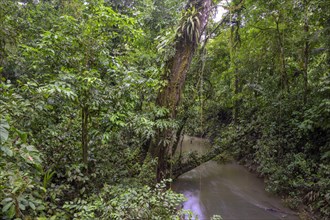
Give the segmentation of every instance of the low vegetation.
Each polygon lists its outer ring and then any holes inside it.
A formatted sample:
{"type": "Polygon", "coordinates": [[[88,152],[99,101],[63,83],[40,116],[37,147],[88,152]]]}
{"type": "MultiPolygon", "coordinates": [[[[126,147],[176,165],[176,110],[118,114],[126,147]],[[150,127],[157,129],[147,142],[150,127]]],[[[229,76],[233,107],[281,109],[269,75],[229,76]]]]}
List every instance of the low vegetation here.
{"type": "Polygon", "coordinates": [[[321,219],[328,219],[330,215],[330,133],[330,81],[329,64],[330,6],[326,1],[308,0],[234,0],[230,1],[192,0],[177,1],[125,0],[66,0],[14,1],[0,0],[0,216],[4,219],[179,219],[192,214],[180,209],[185,197],[170,190],[171,181],[169,177],[175,177],[212,158],[225,162],[234,158],[259,173],[267,183],[267,190],[282,196],[288,206],[321,219]],[[183,161],[177,160],[175,150],[183,133],[208,138],[219,148],[200,158],[193,154],[183,161]],[[226,11],[220,21],[213,16],[219,7],[226,11]]]}

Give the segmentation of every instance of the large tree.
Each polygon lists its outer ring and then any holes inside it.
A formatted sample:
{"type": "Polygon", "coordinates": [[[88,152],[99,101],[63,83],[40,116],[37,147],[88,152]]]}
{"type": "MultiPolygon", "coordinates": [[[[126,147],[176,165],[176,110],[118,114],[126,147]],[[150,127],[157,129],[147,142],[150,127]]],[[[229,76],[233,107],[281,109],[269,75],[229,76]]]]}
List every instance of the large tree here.
{"type": "MultiPolygon", "coordinates": [[[[160,107],[165,107],[169,110],[167,117],[170,119],[175,119],[180,101],[182,90],[185,82],[187,71],[191,63],[192,58],[207,24],[211,6],[211,0],[189,0],[179,26],[175,40],[175,52],[173,56],[166,61],[164,72],[164,78],[167,82],[166,86],[160,91],[157,97],[157,105],[160,107]]],[[[149,148],[149,152],[154,158],[158,157],[157,172],[157,181],[159,181],[168,175],[168,161],[173,145],[173,133],[172,129],[162,129],[157,132],[155,139],[151,144],[149,148]]]]}

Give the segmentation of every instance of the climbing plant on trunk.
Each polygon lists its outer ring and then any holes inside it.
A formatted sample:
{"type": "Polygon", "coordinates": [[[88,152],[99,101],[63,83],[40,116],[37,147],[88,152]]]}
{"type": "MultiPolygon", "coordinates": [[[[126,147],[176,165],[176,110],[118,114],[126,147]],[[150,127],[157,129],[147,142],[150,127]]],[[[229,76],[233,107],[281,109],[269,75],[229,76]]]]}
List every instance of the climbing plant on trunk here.
{"type": "MultiPolygon", "coordinates": [[[[166,117],[170,119],[176,119],[177,111],[179,105],[182,91],[185,82],[187,71],[191,63],[192,58],[199,41],[208,21],[211,5],[211,0],[189,0],[177,31],[175,42],[175,54],[167,60],[164,70],[164,78],[167,82],[166,86],[160,91],[157,97],[157,104],[158,106],[167,108],[169,111],[166,117]]],[[[171,153],[171,149],[173,145],[173,133],[172,129],[165,128],[167,129],[158,130],[155,139],[149,147],[149,152],[153,157],[158,158],[157,171],[157,181],[159,181],[168,175],[168,158],[171,153]]]]}

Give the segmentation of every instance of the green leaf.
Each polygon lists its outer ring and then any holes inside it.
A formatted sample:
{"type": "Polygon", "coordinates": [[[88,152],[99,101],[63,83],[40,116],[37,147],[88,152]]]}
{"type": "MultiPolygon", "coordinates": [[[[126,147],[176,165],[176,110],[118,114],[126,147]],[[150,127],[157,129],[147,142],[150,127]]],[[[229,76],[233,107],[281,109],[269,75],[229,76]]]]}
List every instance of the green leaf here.
{"type": "Polygon", "coordinates": [[[12,192],[13,194],[17,192],[15,191],[18,191],[20,187],[18,185],[17,188],[16,186],[12,192]]]}
{"type": "Polygon", "coordinates": [[[325,152],[321,157],[321,160],[326,160],[324,159],[330,158],[330,151],[325,152]]]}
{"type": "Polygon", "coordinates": [[[19,207],[21,210],[25,210],[26,209],[25,204],[24,206],[21,202],[19,205],[19,207]]]}
{"type": "Polygon", "coordinates": [[[35,205],[31,202],[29,202],[29,206],[34,210],[36,209],[35,205]]]}
{"type": "Polygon", "coordinates": [[[4,204],[8,202],[14,200],[10,197],[6,198],[1,201],[1,204],[4,204]]]}
{"type": "Polygon", "coordinates": [[[11,202],[7,203],[4,207],[3,205],[2,212],[4,212],[4,213],[8,211],[9,209],[13,204],[13,202],[11,202]]]}
{"type": "Polygon", "coordinates": [[[9,147],[1,146],[0,145],[1,150],[7,155],[10,157],[14,156],[13,155],[13,152],[9,147]]]}
{"type": "Polygon", "coordinates": [[[9,219],[12,219],[15,215],[15,207],[13,204],[10,208],[9,212],[8,210],[8,215],[9,219]]]}
{"type": "Polygon", "coordinates": [[[18,134],[23,143],[26,143],[27,141],[27,133],[19,131],[18,134]]]}
{"type": "Polygon", "coordinates": [[[9,125],[7,121],[3,119],[1,119],[0,122],[0,143],[4,143],[8,138],[9,133],[8,128],[9,130],[9,125]]]}
{"type": "Polygon", "coordinates": [[[32,145],[27,145],[26,148],[29,152],[38,152],[36,148],[32,145]]]}

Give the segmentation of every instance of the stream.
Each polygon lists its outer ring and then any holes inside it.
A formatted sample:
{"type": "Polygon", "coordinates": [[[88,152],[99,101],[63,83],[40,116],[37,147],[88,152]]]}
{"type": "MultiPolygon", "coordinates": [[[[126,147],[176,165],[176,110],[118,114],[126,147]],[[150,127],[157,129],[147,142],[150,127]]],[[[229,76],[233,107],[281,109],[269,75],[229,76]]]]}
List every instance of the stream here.
{"type": "MultiPolygon", "coordinates": [[[[271,195],[265,191],[265,185],[262,179],[258,178],[255,174],[251,173],[243,166],[235,163],[223,164],[219,164],[214,161],[210,161],[182,175],[173,183],[172,188],[175,191],[184,194],[187,200],[183,205],[183,209],[190,210],[201,220],[209,219],[214,215],[220,215],[225,220],[274,220],[283,219],[298,220],[299,218],[295,212],[287,208],[285,208],[280,199],[271,195]]],[[[185,136],[182,143],[182,152],[187,152],[196,150],[199,154],[207,152],[210,148],[210,144],[204,139],[193,137],[185,136]]]]}

